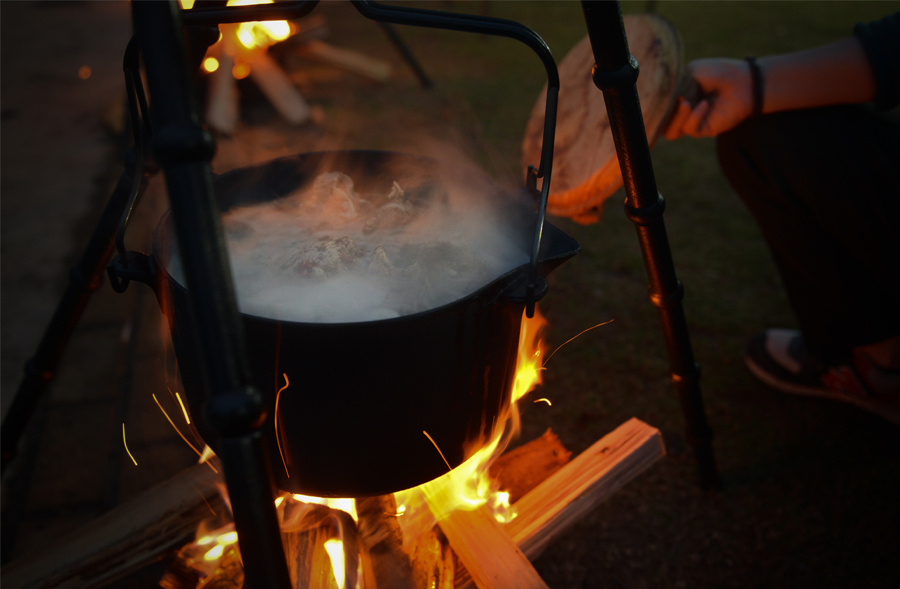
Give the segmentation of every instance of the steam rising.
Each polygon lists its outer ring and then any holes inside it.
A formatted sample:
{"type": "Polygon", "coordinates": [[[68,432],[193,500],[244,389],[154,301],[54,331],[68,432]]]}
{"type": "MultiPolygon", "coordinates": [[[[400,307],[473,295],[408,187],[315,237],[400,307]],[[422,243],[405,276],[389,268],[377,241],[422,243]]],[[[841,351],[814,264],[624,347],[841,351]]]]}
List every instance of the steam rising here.
{"type": "MultiPolygon", "coordinates": [[[[379,170],[354,170],[338,162],[319,170],[281,198],[246,206],[233,206],[222,216],[241,313],[296,322],[358,322],[392,318],[432,309],[464,297],[527,261],[527,236],[531,228],[504,227],[509,200],[493,182],[469,164],[439,165],[427,159],[433,169],[423,169],[420,159],[400,157],[399,164],[379,170]]],[[[266,200],[266,181],[263,177],[243,202],[266,200]]],[[[167,267],[173,278],[184,285],[180,259],[175,252],[167,267]]]]}

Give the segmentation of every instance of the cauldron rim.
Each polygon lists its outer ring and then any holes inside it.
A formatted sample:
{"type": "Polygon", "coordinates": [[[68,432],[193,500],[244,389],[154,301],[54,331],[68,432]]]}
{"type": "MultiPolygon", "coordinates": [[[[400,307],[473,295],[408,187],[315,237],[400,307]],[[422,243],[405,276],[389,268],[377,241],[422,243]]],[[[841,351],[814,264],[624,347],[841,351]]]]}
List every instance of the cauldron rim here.
{"type": "MultiPolygon", "coordinates": [[[[344,327],[370,325],[375,326],[406,321],[412,321],[443,312],[478,299],[483,300],[483,304],[490,305],[519,286],[523,287],[530,265],[527,261],[497,276],[473,291],[442,304],[419,311],[391,317],[358,321],[294,321],[242,311],[241,316],[259,321],[300,326],[332,326],[336,329],[344,327]]],[[[307,152],[276,158],[262,163],[232,169],[214,176],[214,183],[224,182],[235,176],[241,176],[279,164],[293,162],[305,158],[350,155],[361,157],[401,157],[436,162],[432,157],[392,150],[350,149],[346,150],[326,150],[307,152]]],[[[548,266],[546,273],[579,252],[581,248],[576,241],[545,220],[544,227],[544,239],[539,257],[539,265],[548,266]],[[553,252],[544,252],[552,248],[553,252]]],[[[169,273],[165,263],[166,257],[159,249],[165,241],[164,235],[168,230],[167,222],[172,210],[167,210],[160,219],[154,232],[152,243],[152,252],[157,272],[162,274],[169,288],[176,287],[186,293],[188,288],[169,273]]],[[[285,196],[276,194],[274,198],[261,202],[269,202],[285,196]]],[[[223,214],[232,207],[222,209],[223,214]]]]}

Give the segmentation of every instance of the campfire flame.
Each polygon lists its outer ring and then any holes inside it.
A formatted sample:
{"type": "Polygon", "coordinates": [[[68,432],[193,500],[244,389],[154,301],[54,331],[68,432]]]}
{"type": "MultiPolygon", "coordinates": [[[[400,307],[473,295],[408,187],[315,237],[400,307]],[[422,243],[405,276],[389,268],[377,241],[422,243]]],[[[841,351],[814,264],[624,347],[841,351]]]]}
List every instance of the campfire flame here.
{"type": "MultiPolygon", "coordinates": [[[[263,48],[286,39],[292,34],[291,24],[284,20],[276,21],[247,22],[239,24],[236,29],[236,37],[244,47],[248,49],[263,48]]],[[[273,0],[229,0],[226,6],[241,6],[273,3],[273,0]]]]}
{"type": "Polygon", "coordinates": [[[509,503],[509,494],[500,490],[488,474],[488,468],[493,459],[500,455],[509,443],[520,432],[520,422],[517,402],[541,382],[543,343],[539,336],[548,322],[537,310],[531,319],[523,313],[518,346],[517,364],[510,405],[505,419],[500,419],[492,434],[491,439],[462,464],[439,478],[425,483],[415,488],[395,493],[398,510],[413,511],[416,506],[425,503],[438,521],[456,509],[474,510],[486,504],[499,522],[507,522],[516,516],[514,509],[509,503]]]}
{"type": "MultiPolygon", "coordinates": [[[[220,56],[224,53],[233,60],[232,74],[237,79],[243,79],[250,75],[251,65],[246,58],[251,51],[265,51],[269,46],[287,39],[295,32],[295,26],[285,20],[274,20],[272,21],[258,21],[219,25],[221,32],[218,41],[210,47],[202,63],[203,72],[211,73],[217,70],[221,64],[220,56]]],[[[275,0],[228,0],[227,7],[265,4],[271,4],[275,0]]],[[[194,0],[180,0],[181,7],[186,10],[192,9],[194,0]]]]}

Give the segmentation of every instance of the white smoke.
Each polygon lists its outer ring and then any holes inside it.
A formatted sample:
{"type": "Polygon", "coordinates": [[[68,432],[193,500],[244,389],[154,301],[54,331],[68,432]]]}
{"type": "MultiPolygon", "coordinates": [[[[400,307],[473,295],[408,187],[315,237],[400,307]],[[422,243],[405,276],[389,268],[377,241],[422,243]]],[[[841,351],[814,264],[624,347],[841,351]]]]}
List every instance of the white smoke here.
{"type": "MultiPolygon", "coordinates": [[[[440,189],[425,198],[410,197],[406,183],[416,184],[417,179],[393,178],[393,186],[376,194],[359,186],[351,170],[325,169],[310,183],[285,197],[262,204],[234,208],[222,215],[240,311],[247,314],[296,322],[359,322],[391,318],[429,310],[466,296],[528,260],[525,249],[510,237],[510,230],[503,228],[497,206],[498,188],[481,172],[455,158],[453,165],[439,168],[440,189]]],[[[167,269],[176,281],[184,283],[180,260],[173,254],[167,269]]]]}

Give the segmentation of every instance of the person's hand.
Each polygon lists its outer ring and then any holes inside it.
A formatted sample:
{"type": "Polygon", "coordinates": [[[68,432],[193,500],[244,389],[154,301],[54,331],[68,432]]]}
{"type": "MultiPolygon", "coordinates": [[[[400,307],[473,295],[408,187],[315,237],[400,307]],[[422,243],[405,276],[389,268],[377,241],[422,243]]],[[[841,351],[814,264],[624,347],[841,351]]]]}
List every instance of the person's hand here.
{"type": "Polygon", "coordinates": [[[664,134],[667,139],[674,140],[686,135],[694,137],[712,137],[728,131],[750,116],[753,110],[752,79],[749,64],[743,60],[718,58],[694,60],[687,66],[686,75],[693,80],[696,85],[697,98],[679,97],[675,110],[664,134]]]}

